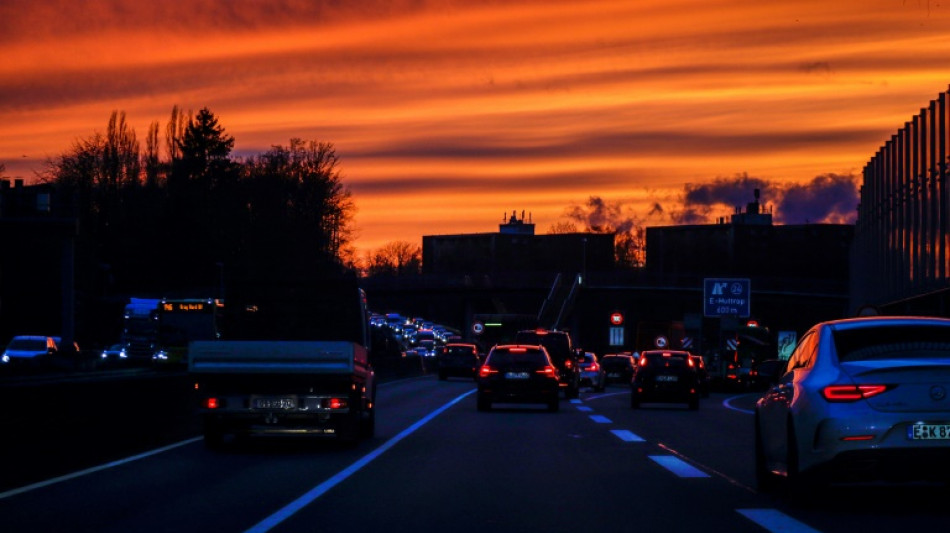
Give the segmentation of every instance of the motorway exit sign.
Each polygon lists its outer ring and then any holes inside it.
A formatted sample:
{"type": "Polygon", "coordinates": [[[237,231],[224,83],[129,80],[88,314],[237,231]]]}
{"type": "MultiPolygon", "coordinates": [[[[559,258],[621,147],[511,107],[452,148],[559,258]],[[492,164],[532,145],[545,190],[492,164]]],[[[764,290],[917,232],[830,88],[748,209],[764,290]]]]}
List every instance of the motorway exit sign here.
{"type": "Polygon", "coordinates": [[[720,317],[729,316],[746,318],[750,316],[750,306],[751,292],[749,279],[729,278],[705,278],[704,283],[704,317],[720,317]]]}

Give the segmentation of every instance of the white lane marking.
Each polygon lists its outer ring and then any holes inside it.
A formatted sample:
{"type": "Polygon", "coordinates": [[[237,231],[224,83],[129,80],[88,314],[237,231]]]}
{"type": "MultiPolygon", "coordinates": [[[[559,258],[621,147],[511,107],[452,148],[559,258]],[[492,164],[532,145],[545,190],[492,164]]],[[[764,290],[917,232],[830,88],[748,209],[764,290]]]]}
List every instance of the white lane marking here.
{"type": "Polygon", "coordinates": [[[38,489],[108,469],[152,456],[183,446],[200,441],[203,437],[196,437],[186,440],[140,454],[111,462],[101,465],[55,478],[35,483],[30,485],[0,493],[0,499],[6,498],[38,489]]]}
{"type": "Polygon", "coordinates": [[[577,409],[579,411],[588,412],[592,412],[593,410],[593,408],[585,406],[578,406],[577,409]]]}
{"type": "Polygon", "coordinates": [[[776,533],[819,533],[818,530],[812,528],[774,509],[737,509],[737,512],[771,532],[776,533]]]}
{"type": "Polygon", "coordinates": [[[738,399],[750,394],[744,394],[742,395],[734,396],[723,400],[722,405],[728,409],[748,414],[754,414],[753,410],[739,408],[732,405],[731,402],[738,399]]]}
{"type": "Polygon", "coordinates": [[[594,421],[595,422],[603,424],[609,424],[613,422],[608,418],[604,416],[600,415],[590,415],[590,419],[594,421]]]}
{"type": "Polygon", "coordinates": [[[571,399],[570,402],[572,404],[581,404],[582,402],[582,400],[578,399],[571,399]]]}
{"type": "Polygon", "coordinates": [[[418,421],[392,438],[376,449],[301,496],[292,502],[247,530],[247,533],[264,533],[279,525],[285,520],[320,497],[328,491],[352,475],[403,439],[411,434],[440,414],[474,392],[476,389],[472,389],[449,402],[418,421]]]}
{"type": "Polygon", "coordinates": [[[645,439],[635,434],[628,430],[610,430],[613,434],[622,440],[626,442],[645,442],[645,439]]]}
{"type": "Polygon", "coordinates": [[[678,476],[684,478],[707,478],[711,476],[675,456],[662,456],[650,455],[649,458],[661,466],[672,472],[678,476]]]}

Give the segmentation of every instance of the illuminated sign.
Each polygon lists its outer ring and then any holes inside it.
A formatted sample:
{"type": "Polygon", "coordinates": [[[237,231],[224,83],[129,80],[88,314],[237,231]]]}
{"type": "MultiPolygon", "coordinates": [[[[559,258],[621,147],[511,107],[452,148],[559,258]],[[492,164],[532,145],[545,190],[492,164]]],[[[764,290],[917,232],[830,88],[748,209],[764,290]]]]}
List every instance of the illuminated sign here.
{"type": "Polygon", "coordinates": [[[209,311],[211,308],[208,302],[200,301],[167,301],[162,303],[162,312],[181,312],[185,313],[204,312],[209,311]]]}
{"type": "Polygon", "coordinates": [[[610,323],[615,326],[623,325],[623,317],[622,313],[618,312],[613,312],[610,316],[610,323]]]}

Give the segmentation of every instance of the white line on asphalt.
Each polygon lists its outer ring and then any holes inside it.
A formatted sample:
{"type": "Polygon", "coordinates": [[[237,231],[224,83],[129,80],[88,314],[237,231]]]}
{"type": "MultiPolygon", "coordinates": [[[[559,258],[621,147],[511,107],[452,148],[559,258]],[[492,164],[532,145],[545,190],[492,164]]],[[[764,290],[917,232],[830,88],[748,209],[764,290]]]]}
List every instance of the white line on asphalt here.
{"type": "MultiPolygon", "coordinates": [[[[155,455],[183,446],[200,441],[204,437],[198,436],[137,455],[121,459],[97,466],[58,477],[46,480],[22,487],[0,493],[0,500],[20,494],[101,471],[155,455]]],[[[378,384],[379,388],[402,382],[414,380],[419,378],[419,376],[378,384]]]]}
{"type": "Polygon", "coordinates": [[[328,491],[355,473],[367,464],[443,412],[476,391],[472,389],[449,402],[415,423],[351,465],[315,487],[300,497],[247,530],[247,533],[263,533],[269,531],[320,497],[328,491]]]}
{"type": "Polygon", "coordinates": [[[661,466],[669,470],[678,476],[684,478],[707,478],[711,476],[686,462],[674,456],[662,456],[650,455],[649,458],[661,466]]]}
{"type": "Polygon", "coordinates": [[[754,414],[753,410],[739,408],[732,405],[731,402],[738,399],[748,395],[747,393],[742,395],[735,396],[725,399],[721,404],[728,409],[748,414],[754,414]]]}
{"type": "Polygon", "coordinates": [[[609,424],[613,422],[608,418],[604,416],[600,415],[590,415],[590,419],[598,423],[605,424],[609,424]]]}
{"type": "Polygon", "coordinates": [[[578,406],[577,409],[579,411],[588,412],[592,412],[593,410],[593,408],[585,406],[578,406]]]}
{"type": "Polygon", "coordinates": [[[582,400],[578,399],[571,399],[570,402],[572,404],[581,404],[582,402],[582,400]]]}
{"type": "Polygon", "coordinates": [[[776,533],[819,533],[818,530],[812,528],[774,509],[736,509],[740,514],[771,532],[776,533]]]}
{"type": "Polygon", "coordinates": [[[613,434],[622,440],[626,442],[645,442],[645,439],[635,434],[628,430],[610,430],[613,434]]]}
{"type": "Polygon", "coordinates": [[[30,485],[0,493],[0,500],[13,496],[90,474],[128,463],[155,455],[183,446],[199,441],[203,438],[201,437],[195,437],[160,448],[122,459],[55,478],[35,483],[30,485]]]}

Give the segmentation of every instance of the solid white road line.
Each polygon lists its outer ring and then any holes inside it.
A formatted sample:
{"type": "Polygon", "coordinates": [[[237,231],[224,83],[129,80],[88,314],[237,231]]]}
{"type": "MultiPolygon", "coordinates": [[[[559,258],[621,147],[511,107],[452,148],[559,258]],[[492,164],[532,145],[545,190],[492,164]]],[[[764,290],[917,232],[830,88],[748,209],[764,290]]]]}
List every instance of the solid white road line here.
{"type": "Polygon", "coordinates": [[[771,532],[776,533],[819,533],[818,531],[774,509],[736,509],[740,514],[771,532]]]}
{"type": "Polygon", "coordinates": [[[122,459],[62,476],[39,482],[30,485],[0,493],[0,500],[13,496],[62,482],[84,476],[155,455],[202,440],[202,437],[196,437],[137,455],[122,459]]]}
{"type": "Polygon", "coordinates": [[[246,533],[264,533],[275,527],[320,497],[325,493],[352,475],[403,439],[411,434],[440,414],[474,392],[476,389],[472,389],[449,402],[415,423],[395,436],[373,451],[309,491],[249,529],[246,533]]]}

